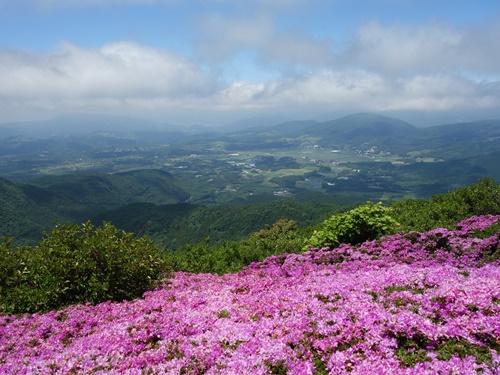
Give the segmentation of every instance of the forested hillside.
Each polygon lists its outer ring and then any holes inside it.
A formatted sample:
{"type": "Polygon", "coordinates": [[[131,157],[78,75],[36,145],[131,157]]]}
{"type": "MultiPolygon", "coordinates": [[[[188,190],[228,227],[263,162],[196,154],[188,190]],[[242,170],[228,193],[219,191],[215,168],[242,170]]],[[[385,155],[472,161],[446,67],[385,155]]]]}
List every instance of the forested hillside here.
{"type": "Polygon", "coordinates": [[[17,238],[27,242],[39,241],[42,231],[51,228],[47,225],[52,225],[58,217],[54,212],[46,211],[30,199],[20,186],[0,177],[0,236],[17,238]]]}
{"type": "Polygon", "coordinates": [[[211,207],[183,204],[163,205],[159,206],[145,203],[127,205],[117,209],[92,217],[91,221],[97,225],[105,221],[111,222],[119,228],[126,231],[148,235],[159,245],[169,249],[174,249],[189,244],[196,244],[210,237],[212,245],[219,244],[225,240],[237,241],[281,219],[290,219],[300,223],[301,227],[309,226],[320,222],[324,215],[337,211],[341,206],[331,203],[305,203],[283,200],[269,202],[228,206],[219,206],[211,207]]]}
{"type": "Polygon", "coordinates": [[[129,204],[140,202],[146,202],[159,205],[186,201],[188,197],[187,193],[175,183],[174,179],[168,172],[157,170],[141,170],[116,174],[86,174],[49,176],[41,177],[28,183],[14,183],[4,179],[0,179],[0,187],[3,193],[1,197],[2,201],[0,226],[2,236],[12,236],[20,242],[31,243],[40,239],[43,231],[48,230],[57,222],[82,222],[105,211],[129,204]]]}

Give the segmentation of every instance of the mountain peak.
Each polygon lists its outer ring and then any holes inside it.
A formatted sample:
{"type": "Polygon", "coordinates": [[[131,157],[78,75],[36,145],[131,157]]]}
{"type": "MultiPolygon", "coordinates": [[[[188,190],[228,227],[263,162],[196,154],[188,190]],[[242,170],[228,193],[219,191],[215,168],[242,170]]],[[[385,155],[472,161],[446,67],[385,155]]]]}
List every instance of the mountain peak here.
{"type": "Polygon", "coordinates": [[[364,124],[373,123],[373,124],[378,123],[391,124],[409,127],[415,128],[413,125],[405,121],[401,120],[397,118],[387,116],[375,113],[367,112],[361,112],[359,113],[351,114],[332,121],[338,122],[343,121],[350,121],[354,123],[364,124]]]}

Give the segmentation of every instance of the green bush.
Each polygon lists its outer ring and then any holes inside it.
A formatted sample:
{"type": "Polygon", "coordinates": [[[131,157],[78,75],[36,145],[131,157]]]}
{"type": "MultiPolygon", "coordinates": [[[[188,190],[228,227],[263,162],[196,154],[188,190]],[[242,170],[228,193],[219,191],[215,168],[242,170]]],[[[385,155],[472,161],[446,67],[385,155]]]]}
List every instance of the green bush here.
{"type": "Polygon", "coordinates": [[[500,188],[493,179],[484,178],[479,180],[476,184],[459,188],[448,193],[435,195],[428,199],[411,199],[391,204],[392,211],[392,215],[401,225],[401,230],[407,231],[411,230],[420,231],[426,231],[439,227],[454,228],[456,223],[464,219],[475,215],[500,214],[500,188]]]}
{"type": "Polygon", "coordinates": [[[252,233],[248,238],[238,242],[231,241],[227,241],[217,246],[212,246],[208,238],[203,242],[197,245],[189,245],[172,253],[171,256],[174,262],[174,268],[179,271],[226,274],[224,273],[237,272],[250,263],[261,261],[270,256],[285,253],[300,252],[305,238],[302,231],[298,229],[297,222],[286,219],[282,219],[260,231],[252,233]]]}
{"type": "Polygon", "coordinates": [[[379,203],[366,202],[367,204],[359,206],[345,213],[336,214],[325,220],[319,229],[314,231],[313,235],[308,239],[307,245],[314,247],[334,247],[344,243],[355,245],[369,240],[378,238],[386,234],[393,234],[397,229],[399,224],[390,214],[391,209],[379,203]]]}
{"type": "Polygon", "coordinates": [[[262,260],[269,256],[287,253],[296,253],[301,250],[304,239],[302,233],[308,230],[306,229],[300,231],[295,220],[281,219],[274,223],[272,227],[268,226],[264,229],[254,233],[245,241],[249,248],[252,249],[259,254],[259,260],[262,260]]]}
{"type": "Polygon", "coordinates": [[[59,308],[72,304],[89,302],[93,304],[108,300],[119,301],[140,297],[145,291],[154,287],[155,281],[162,277],[167,268],[163,255],[148,238],[134,238],[133,234],[120,231],[109,223],[105,223],[100,227],[95,227],[88,222],[80,226],[72,224],[55,227],[51,233],[45,235],[38,246],[15,249],[10,248],[8,241],[0,245],[2,259],[0,262],[1,282],[0,310],[6,313],[41,312],[59,308]]]}
{"type": "Polygon", "coordinates": [[[463,207],[467,216],[479,215],[496,214],[500,214],[500,187],[494,179],[486,178],[482,178],[475,184],[459,188],[450,193],[450,199],[458,201],[463,207]]]}

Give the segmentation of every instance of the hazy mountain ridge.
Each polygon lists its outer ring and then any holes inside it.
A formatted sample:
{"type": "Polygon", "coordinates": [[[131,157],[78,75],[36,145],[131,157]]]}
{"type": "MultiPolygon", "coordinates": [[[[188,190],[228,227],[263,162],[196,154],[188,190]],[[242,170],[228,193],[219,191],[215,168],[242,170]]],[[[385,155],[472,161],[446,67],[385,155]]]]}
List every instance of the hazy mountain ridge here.
{"type": "Polygon", "coordinates": [[[397,153],[421,152],[425,156],[440,158],[461,158],[470,157],[500,150],[500,120],[482,120],[474,122],[442,125],[425,128],[419,128],[407,122],[398,119],[371,113],[360,113],[350,115],[337,119],[323,122],[309,121],[294,121],[268,127],[259,127],[249,128],[244,131],[230,134],[224,139],[239,145],[245,144],[249,145],[280,140],[287,139],[290,146],[297,146],[301,137],[308,136],[317,139],[317,144],[323,147],[355,147],[363,145],[369,145],[397,153]]]}
{"type": "MultiPolygon", "coordinates": [[[[35,137],[46,137],[76,135],[86,134],[98,131],[137,131],[138,129],[145,130],[158,130],[160,124],[144,119],[133,118],[125,116],[97,115],[80,114],[78,115],[60,115],[48,120],[0,124],[0,137],[19,135],[27,135],[35,137]]],[[[162,128],[170,128],[170,125],[163,125],[162,128]]]]}
{"type": "Polygon", "coordinates": [[[253,148],[261,145],[269,148],[276,147],[296,147],[304,136],[316,138],[319,145],[329,147],[333,145],[351,147],[368,144],[380,148],[392,148],[394,152],[404,153],[418,151],[430,156],[451,158],[475,156],[500,150],[500,120],[482,120],[473,122],[449,124],[420,128],[399,119],[371,113],[358,113],[327,121],[304,120],[286,121],[275,125],[271,119],[251,119],[220,127],[200,127],[193,133],[193,127],[182,128],[169,125],[165,127],[142,120],[111,116],[102,118],[95,116],[78,121],[72,117],[62,117],[49,121],[34,123],[4,124],[0,126],[0,147],[1,153],[53,152],[88,151],[110,147],[137,147],[161,143],[178,144],[201,143],[209,141],[221,141],[230,143],[229,147],[233,149],[238,147],[253,148]]]}

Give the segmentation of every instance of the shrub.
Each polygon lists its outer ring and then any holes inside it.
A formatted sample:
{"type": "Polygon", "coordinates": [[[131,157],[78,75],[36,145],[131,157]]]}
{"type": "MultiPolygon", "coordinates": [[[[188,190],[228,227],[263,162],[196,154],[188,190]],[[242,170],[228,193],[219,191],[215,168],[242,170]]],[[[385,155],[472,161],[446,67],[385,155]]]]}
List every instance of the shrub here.
{"type": "Polygon", "coordinates": [[[500,188],[493,179],[483,178],[476,183],[469,186],[461,187],[445,194],[434,195],[429,199],[411,199],[391,204],[392,211],[392,215],[401,225],[401,230],[427,231],[439,227],[454,228],[456,223],[471,216],[492,214],[493,215],[500,214],[500,188]]]}
{"type": "Polygon", "coordinates": [[[145,291],[154,287],[154,283],[166,270],[166,263],[161,253],[148,238],[134,238],[132,233],[126,233],[118,230],[108,222],[99,227],[94,227],[89,221],[80,226],[72,224],[57,226],[43,238],[38,246],[15,249],[11,249],[5,241],[1,246],[3,259],[1,267],[7,271],[1,279],[1,287],[0,307],[1,311],[10,313],[33,312],[41,312],[59,308],[72,304],[89,302],[93,304],[108,300],[119,301],[131,299],[141,296],[145,291]]]}
{"type": "Polygon", "coordinates": [[[295,221],[286,219],[280,219],[271,226],[267,225],[265,229],[252,233],[248,238],[238,242],[231,241],[227,241],[217,246],[211,246],[210,239],[207,238],[204,242],[196,245],[188,245],[183,248],[173,252],[171,256],[175,263],[175,270],[191,272],[212,273],[222,274],[240,271],[242,267],[254,262],[261,261],[270,256],[285,253],[300,252],[305,238],[295,221]]]}
{"type": "Polygon", "coordinates": [[[287,219],[281,219],[274,223],[273,226],[266,225],[266,228],[254,233],[245,241],[249,246],[251,248],[255,248],[259,254],[265,257],[286,253],[295,253],[301,250],[303,240],[296,221],[287,219]]]}
{"type": "Polygon", "coordinates": [[[459,202],[460,202],[466,212],[467,216],[477,216],[491,214],[500,214],[500,188],[494,179],[486,178],[482,178],[475,184],[459,188],[453,191],[450,198],[459,202]]]}
{"type": "Polygon", "coordinates": [[[387,234],[391,234],[395,232],[398,226],[397,221],[390,216],[390,208],[378,203],[367,202],[367,204],[359,206],[347,212],[334,215],[324,221],[320,229],[314,231],[313,235],[308,239],[308,245],[315,247],[323,247],[327,246],[334,247],[342,243],[346,243],[354,245],[359,244],[368,240],[375,239],[387,234]]]}

